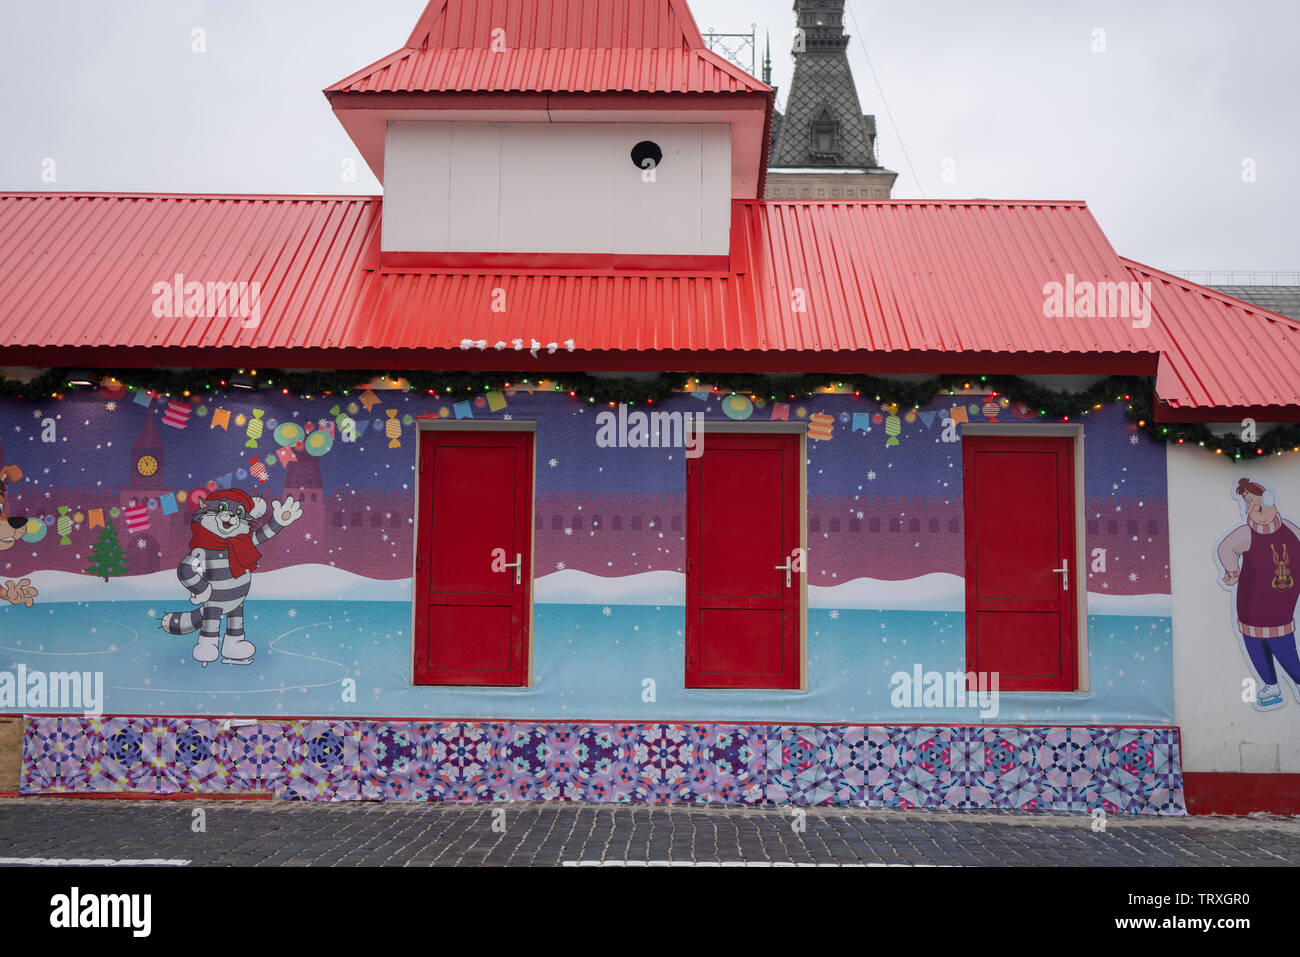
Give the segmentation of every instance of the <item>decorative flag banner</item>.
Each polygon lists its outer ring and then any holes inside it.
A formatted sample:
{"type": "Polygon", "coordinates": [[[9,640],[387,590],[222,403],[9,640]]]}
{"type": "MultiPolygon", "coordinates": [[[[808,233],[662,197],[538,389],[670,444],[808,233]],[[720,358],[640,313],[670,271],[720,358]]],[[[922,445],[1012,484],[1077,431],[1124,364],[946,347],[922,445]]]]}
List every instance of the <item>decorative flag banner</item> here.
{"type": "Polygon", "coordinates": [[[789,421],[790,404],[782,402],[773,402],[770,420],[774,421],[778,420],[789,421]]]}
{"type": "Polygon", "coordinates": [[[887,437],[886,446],[896,446],[901,445],[898,438],[901,433],[901,418],[896,414],[891,414],[886,416],[884,426],[887,437]]]}
{"type": "Polygon", "coordinates": [[[965,423],[969,422],[968,410],[963,406],[955,406],[950,409],[950,416],[954,424],[959,423],[965,423]]]}
{"type": "Polygon", "coordinates": [[[1001,409],[995,398],[990,398],[982,405],[982,413],[991,421],[997,421],[1001,409]]]}
{"type": "Polygon", "coordinates": [[[371,411],[375,405],[381,404],[382,400],[375,394],[373,390],[367,388],[360,397],[360,401],[367,412],[371,411]]]}
{"type": "Polygon", "coordinates": [[[315,430],[310,432],[304,442],[305,452],[314,457],[324,456],[332,447],[335,438],[331,433],[321,430],[315,430]]]}
{"type": "Polygon", "coordinates": [[[269,478],[269,474],[266,465],[258,458],[254,457],[248,459],[250,470],[250,474],[258,480],[259,484],[268,482],[269,478]]]}
{"type": "Polygon", "coordinates": [[[68,516],[69,506],[59,506],[57,510],[59,514],[56,525],[56,530],[60,537],[59,545],[67,546],[72,544],[70,537],[72,529],[72,519],[68,516]]]}
{"type": "Polygon", "coordinates": [[[359,437],[363,435],[371,423],[371,419],[363,419],[354,422],[356,430],[356,436],[359,437]]]}
{"type": "Polygon", "coordinates": [[[865,433],[870,433],[870,414],[866,413],[853,413],[852,420],[851,432],[856,432],[861,431],[865,433]]]}
{"type": "Polygon", "coordinates": [[[93,530],[98,527],[104,527],[104,517],[102,508],[90,509],[88,513],[89,529],[93,530]]]}
{"type": "Polygon", "coordinates": [[[401,423],[397,418],[397,410],[391,409],[387,411],[388,420],[385,424],[385,435],[390,440],[388,446],[390,449],[400,447],[401,423]]]}
{"type": "Polygon", "coordinates": [[[1024,420],[1035,418],[1034,410],[1026,403],[1022,402],[1016,402],[1011,407],[1012,412],[1016,418],[1024,420]]]}
{"type": "Polygon", "coordinates": [[[501,391],[492,391],[487,393],[486,397],[489,410],[493,412],[501,411],[507,407],[507,401],[504,395],[501,391]]]}
{"type": "Polygon", "coordinates": [[[148,390],[142,389],[136,389],[132,398],[134,403],[147,408],[152,404],[152,395],[148,390]]]}
{"type": "Polygon", "coordinates": [[[285,446],[278,449],[276,455],[281,465],[287,467],[288,462],[296,462],[297,458],[292,447],[285,446]]]}
{"type": "Polygon", "coordinates": [[[215,487],[209,490],[224,489],[228,489],[231,487],[234,477],[232,473],[227,473],[214,481],[215,487]]]}
{"type": "Polygon", "coordinates": [[[179,509],[175,493],[167,493],[159,497],[159,504],[164,515],[168,515],[175,514],[179,509]]]}
{"type": "Polygon", "coordinates": [[[809,416],[809,425],[807,434],[809,438],[817,440],[831,440],[833,436],[833,429],[835,422],[834,416],[823,412],[809,416]]]}
{"type": "Polygon", "coordinates": [[[713,386],[701,384],[695,387],[689,394],[698,400],[707,402],[713,393],[713,386]]]}
{"type": "Polygon", "coordinates": [[[131,505],[124,508],[123,513],[126,519],[127,530],[133,534],[148,530],[150,526],[147,506],[142,505],[131,505]]]}
{"type": "Polygon", "coordinates": [[[213,413],[213,417],[210,425],[210,429],[219,427],[227,431],[230,421],[230,411],[223,408],[217,408],[213,413]]]}
{"type": "Polygon", "coordinates": [[[932,411],[927,412],[920,412],[919,417],[924,425],[928,430],[932,425],[936,416],[936,412],[932,411]]]}
{"type": "Polygon", "coordinates": [[[264,410],[256,409],[252,413],[252,417],[248,421],[246,435],[248,440],[245,444],[246,448],[257,448],[259,440],[263,434],[264,424],[263,422],[264,410]]]}
{"type": "MultiPolygon", "coordinates": [[[[458,419],[474,418],[472,408],[469,401],[460,401],[453,404],[455,416],[458,419]]],[[[390,410],[390,416],[395,415],[395,411],[390,410]]],[[[396,420],[390,420],[390,425],[396,420]]]]}
{"type": "Polygon", "coordinates": [[[334,437],[335,433],[335,425],[333,421],[325,419],[320,419],[317,425],[318,430],[324,431],[334,437]]]}
{"type": "Polygon", "coordinates": [[[175,401],[169,401],[162,418],[163,424],[178,429],[186,429],[192,410],[191,406],[187,403],[175,401]]]}
{"type": "Polygon", "coordinates": [[[344,412],[338,404],[329,410],[338,428],[338,434],[344,443],[355,442],[357,433],[355,420],[344,412]]]}

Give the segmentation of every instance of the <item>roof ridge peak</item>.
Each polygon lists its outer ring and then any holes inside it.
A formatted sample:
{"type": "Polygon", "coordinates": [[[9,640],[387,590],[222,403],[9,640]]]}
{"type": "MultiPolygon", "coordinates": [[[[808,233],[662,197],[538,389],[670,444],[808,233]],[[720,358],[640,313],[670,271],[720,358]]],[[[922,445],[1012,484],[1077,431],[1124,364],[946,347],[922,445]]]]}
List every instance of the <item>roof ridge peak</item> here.
{"type": "Polygon", "coordinates": [[[542,0],[429,0],[402,49],[420,51],[435,49],[663,49],[689,51],[708,49],[686,0],[605,0],[598,8],[603,19],[594,25],[587,5],[580,0],[555,0],[544,4],[542,0]],[[651,44],[618,41],[641,28],[658,32],[662,42],[651,44]],[[554,44],[548,41],[551,36],[571,37],[576,32],[596,37],[597,42],[554,44]],[[530,39],[543,34],[540,42],[513,43],[508,28],[512,25],[530,39]],[[442,42],[451,33],[455,42],[442,42]],[[598,42],[603,35],[609,42],[598,42]]]}

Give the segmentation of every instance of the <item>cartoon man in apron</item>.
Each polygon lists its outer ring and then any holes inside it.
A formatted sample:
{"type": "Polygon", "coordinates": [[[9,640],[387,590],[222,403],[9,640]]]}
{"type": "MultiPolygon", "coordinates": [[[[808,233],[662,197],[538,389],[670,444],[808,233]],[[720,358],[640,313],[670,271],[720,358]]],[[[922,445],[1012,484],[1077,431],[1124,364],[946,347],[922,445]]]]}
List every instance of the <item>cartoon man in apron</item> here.
{"type": "Polygon", "coordinates": [[[1217,547],[1217,557],[1224,573],[1222,582],[1228,589],[1236,588],[1236,618],[1248,658],[1262,684],[1254,702],[1258,710],[1272,710],[1284,704],[1277,673],[1279,665],[1295,686],[1300,697],[1300,657],[1297,653],[1294,614],[1300,591],[1291,568],[1292,559],[1300,559],[1300,528],[1279,514],[1273,494],[1262,485],[1242,477],[1233,493],[1241,498],[1246,522],[1225,535],[1217,547]]]}

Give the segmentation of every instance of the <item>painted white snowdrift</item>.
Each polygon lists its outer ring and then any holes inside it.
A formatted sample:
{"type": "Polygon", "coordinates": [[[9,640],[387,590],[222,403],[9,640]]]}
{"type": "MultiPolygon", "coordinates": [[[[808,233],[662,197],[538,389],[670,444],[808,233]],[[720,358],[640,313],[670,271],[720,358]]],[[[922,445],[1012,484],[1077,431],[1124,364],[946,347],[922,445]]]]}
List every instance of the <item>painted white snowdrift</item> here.
{"type": "MultiPolygon", "coordinates": [[[[932,573],[914,579],[897,581],[862,578],[830,586],[808,586],[809,608],[962,612],[964,608],[964,579],[948,573],[932,573]]],[[[573,604],[683,606],[685,601],[685,574],[673,571],[650,571],[622,577],[603,577],[571,568],[541,576],[534,583],[534,601],[547,604],[573,604]]],[[[386,601],[410,602],[412,595],[412,580],[373,580],[327,565],[313,564],[255,573],[249,600],[386,601]]],[[[40,591],[37,603],[136,600],[179,603],[177,607],[188,607],[187,595],[170,569],[148,575],[113,578],[107,583],[98,578],[66,572],[39,572],[32,581],[40,591]]],[[[1088,613],[1094,615],[1168,616],[1171,612],[1169,595],[1120,596],[1089,592],[1088,613]]]]}
{"type": "MultiPolygon", "coordinates": [[[[931,573],[914,579],[897,581],[861,578],[831,586],[809,585],[808,590],[808,607],[822,609],[909,610],[963,612],[965,599],[964,578],[948,573],[931,573]]],[[[606,578],[577,570],[568,569],[543,576],[535,583],[535,601],[542,603],[633,604],[644,605],[683,605],[685,600],[685,575],[679,572],[656,571],[615,578],[606,578]]],[[[1100,615],[1169,616],[1170,596],[1161,594],[1125,596],[1088,593],[1088,614],[1100,615]]]]}
{"type": "MultiPolygon", "coordinates": [[[[308,564],[264,572],[254,571],[249,600],[283,600],[410,601],[412,593],[411,579],[387,581],[370,579],[328,565],[308,564]]],[[[189,608],[188,593],[180,584],[174,569],[167,569],[147,575],[115,577],[106,582],[101,578],[60,571],[39,572],[32,576],[32,583],[39,589],[38,605],[49,602],[146,601],[170,602],[178,608],[189,608]]]]}

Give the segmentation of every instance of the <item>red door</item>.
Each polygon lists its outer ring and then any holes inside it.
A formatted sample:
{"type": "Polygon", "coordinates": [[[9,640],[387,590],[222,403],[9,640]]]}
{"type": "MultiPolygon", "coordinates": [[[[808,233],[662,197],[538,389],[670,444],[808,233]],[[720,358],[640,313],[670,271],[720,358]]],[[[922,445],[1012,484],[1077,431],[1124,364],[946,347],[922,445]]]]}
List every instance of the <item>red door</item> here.
{"type": "Polygon", "coordinates": [[[703,438],[703,454],[687,464],[687,571],[686,688],[797,688],[798,681],[801,576],[793,556],[799,544],[799,436],[792,433],[768,434],[709,432],[703,438]]]}
{"type": "Polygon", "coordinates": [[[1001,690],[1077,691],[1076,601],[1083,579],[1075,565],[1073,440],[1069,438],[1027,438],[963,435],[966,578],[967,671],[998,672],[1001,690]]]}
{"type": "Polygon", "coordinates": [[[532,433],[522,432],[421,431],[419,455],[419,497],[415,589],[415,684],[520,686],[525,682],[531,567],[532,433]]]}

